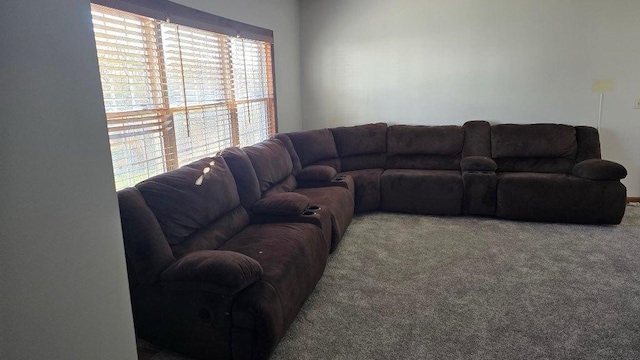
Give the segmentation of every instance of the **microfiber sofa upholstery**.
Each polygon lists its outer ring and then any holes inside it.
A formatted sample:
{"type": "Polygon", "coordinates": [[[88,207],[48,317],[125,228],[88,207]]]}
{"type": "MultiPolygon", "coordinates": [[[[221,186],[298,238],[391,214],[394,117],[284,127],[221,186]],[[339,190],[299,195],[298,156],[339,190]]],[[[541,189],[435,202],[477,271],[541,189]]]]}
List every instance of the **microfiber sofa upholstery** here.
{"type": "Polygon", "coordinates": [[[497,165],[496,217],[517,220],[585,223],[618,224],[624,215],[626,194],[626,189],[619,179],[626,177],[626,171],[621,165],[600,159],[600,149],[597,130],[590,127],[549,124],[517,125],[507,124],[491,126],[491,153],[497,165]]]}
{"type": "MultiPolygon", "coordinates": [[[[242,197],[237,190],[237,182],[256,180],[249,178],[236,181],[223,156],[202,160],[144,181],[135,186],[118,192],[134,319],[137,335],[152,342],[199,359],[267,359],[324,272],[331,242],[323,231],[323,220],[307,208],[313,207],[304,196],[270,197],[272,212],[268,205],[262,204],[261,221],[254,222],[249,208],[261,204],[257,193],[243,192],[242,197]]],[[[225,156],[238,152],[231,149],[225,156]]]]}
{"type": "Polygon", "coordinates": [[[437,215],[477,215],[516,220],[604,224],[618,224],[624,214],[627,190],[619,180],[626,176],[626,170],[621,165],[601,159],[598,131],[591,127],[554,124],[492,125],[485,121],[470,121],[461,126],[388,125],[383,123],[307,131],[278,135],[290,138],[294,153],[299,155],[301,171],[308,167],[320,164],[335,168],[339,175],[348,175],[354,180],[355,212],[378,210],[437,215]]]}
{"type": "MultiPolygon", "coordinates": [[[[337,173],[334,168],[330,166],[317,164],[306,167],[304,172],[300,169],[296,171],[294,167],[294,162],[290,153],[282,141],[274,138],[242,149],[247,155],[255,171],[261,198],[268,198],[274,196],[282,196],[286,193],[294,193],[300,196],[308,198],[310,202],[321,208],[317,211],[327,210],[330,215],[331,224],[323,227],[331,230],[331,252],[336,248],[353,217],[354,209],[353,180],[345,177],[337,178],[337,173]],[[305,184],[305,180],[309,180],[314,186],[310,187],[298,187],[305,184]]],[[[239,192],[244,192],[246,188],[242,187],[239,192]]]]}
{"type": "Polygon", "coordinates": [[[592,127],[551,124],[492,125],[485,121],[470,121],[461,126],[432,126],[372,124],[280,134],[250,147],[225,149],[216,155],[144,181],[118,192],[133,312],[137,336],[198,359],[268,359],[323,273],[330,252],[335,251],[355,212],[379,210],[438,215],[475,215],[517,220],[604,224],[618,224],[624,215],[626,189],[620,180],[627,175],[624,166],[601,159],[598,131],[592,127]]]}

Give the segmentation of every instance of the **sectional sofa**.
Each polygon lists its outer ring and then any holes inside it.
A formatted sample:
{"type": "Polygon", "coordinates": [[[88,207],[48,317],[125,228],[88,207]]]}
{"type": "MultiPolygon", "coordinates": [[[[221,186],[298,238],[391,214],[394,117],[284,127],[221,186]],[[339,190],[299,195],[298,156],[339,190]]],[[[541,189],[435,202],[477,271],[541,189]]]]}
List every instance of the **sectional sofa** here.
{"type": "Polygon", "coordinates": [[[601,159],[598,133],[596,128],[553,124],[492,125],[484,121],[470,121],[461,126],[421,126],[374,124],[280,134],[251,147],[225,149],[216,155],[154,177],[118,192],[136,334],[149,341],[199,359],[267,359],[322,276],[330,252],[336,249],[355,213],[378,210],[421,214],[487,216],[515,220],[607,224],[618,224],[624,215],[626,190],[620,180],[627,175],[624,166],[601,159]]]}

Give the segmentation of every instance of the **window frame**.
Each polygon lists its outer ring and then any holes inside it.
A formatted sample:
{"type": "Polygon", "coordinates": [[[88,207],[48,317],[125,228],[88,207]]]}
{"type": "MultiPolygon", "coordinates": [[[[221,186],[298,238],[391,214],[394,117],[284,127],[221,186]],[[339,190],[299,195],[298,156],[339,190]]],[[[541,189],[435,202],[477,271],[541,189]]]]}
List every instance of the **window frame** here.
{"type": "MultiPolygon", "coordinates": [[[[167,23],[189,27],[208,32],[214,33],[229,44],[228,36],[263,42],[268,44],[269,49],[264,53],[271,57],[266,64],[268,75],[271,81],[266,83],[273,98],[268,97],[259,99],[235,99],[225,104],[229,110],[231,134],[231,146],[246,145],[241,144],[239,130],[240,125],[238,113],[238,106],[242,104],[251,104],[258,101],[265,102],[265,108],[267,112],[267,136],[271,136],[270,129],[277,133],[278,129],[274,42],[273,31],[211,14],[166,0],[91,0],[92,4],[126,12],[142,18],[148,18],[167,23]]],[[[159,133],[163,140],[164,172],[179,168],[179,163],[177,141],[174,126],[168,127],[160,126],[159,133]],[[166,131],[174,132],[173,136],[166,131]]],[[[167,95],[163,92],[158,99],[153,98],[163,105],[160,110],[154,110],[158,115],[158,125],[164,121],[173,121],[173,114],[176,110],[168,102],[167,95]],[[159,112],[167,112],[167,119],[163,119],[159,112]]],[[[151,110],[143,110],[118,113],[114,112],[106,113],[108,126],[113,118],[126,113],[147,113],[151,110]]],[[[180,109],[187,113],[191,107],[206,107],[206,105],[186,105],[180,109]]],[[[164,57],[159,55],[159,59],[150,59],[164,63],[164,57]]],[[[165,70],[163,66],[160,70],[161,76],[166,76],[165,70]]],[[[131,180],[135,181],[135,176],[130,178],[128,186],[133,185],[131,180]]],[[[230,69],[223,68],[225,74],[230,69]]],[[[217,106],[223,104],[213,104],[217,106]]]]}

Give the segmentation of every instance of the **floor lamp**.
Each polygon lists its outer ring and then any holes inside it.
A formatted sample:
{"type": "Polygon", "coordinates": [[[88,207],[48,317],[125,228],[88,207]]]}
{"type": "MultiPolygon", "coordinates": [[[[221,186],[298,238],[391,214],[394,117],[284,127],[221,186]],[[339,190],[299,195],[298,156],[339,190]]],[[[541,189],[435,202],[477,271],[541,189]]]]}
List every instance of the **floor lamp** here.
{"type": "Polygon", "coordinates": [[[597,122],[597,126],[598,132],[600,132],[602,117],[603,106],[604,94],[609,92],[613,92],[613,79],[594,79],[592,86],[592,91],[599,94],[599,105],[597,122]]]}

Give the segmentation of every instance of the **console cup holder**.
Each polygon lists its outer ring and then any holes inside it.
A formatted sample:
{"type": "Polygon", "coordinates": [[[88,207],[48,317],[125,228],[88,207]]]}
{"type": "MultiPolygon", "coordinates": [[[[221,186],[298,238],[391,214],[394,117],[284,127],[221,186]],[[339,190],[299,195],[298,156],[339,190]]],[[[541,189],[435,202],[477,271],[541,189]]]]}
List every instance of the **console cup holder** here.
{"type": "Polygon", "coordinates": [[[307,207],[307,210],[315,211],[316,210],[320,210],[321,208],[319,206],[315,205],[311,205],[307,207]]]}
{"type": "Polygon", "coordinates": [[[315,212],[313,211],[307,211],[309,210],[305,211],[301,214],[305,216],[310,216],[315,215],[315,212]]]}
{"type": "Polygon", "coordinates": [[[344,176],[340,175],[342,176],[338,176],[332,179],[332,181],[337,181],[335,182],[344,181],[344,176]]]}

